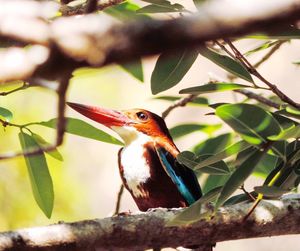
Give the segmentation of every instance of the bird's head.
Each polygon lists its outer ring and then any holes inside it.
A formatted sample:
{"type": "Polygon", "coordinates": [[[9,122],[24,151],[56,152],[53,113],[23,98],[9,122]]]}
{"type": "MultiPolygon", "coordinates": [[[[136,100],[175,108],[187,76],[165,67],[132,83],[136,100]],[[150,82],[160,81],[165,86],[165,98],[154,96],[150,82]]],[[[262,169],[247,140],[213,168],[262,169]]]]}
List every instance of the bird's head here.
{"type": "Polygon", "coordinates": [[[68,102],[67,104],[72,108],[83,115],[91,119],[108,127],[118,133],[125,143],[126,145],[130,143],[141,134],[152,138],[153,140],[158,139],[162,140],[162,139],[173,142],[166,125],[163,119],[159,116],[149,111],[142,109],[134,109],[119,111],[98,107],[68,102]]]}

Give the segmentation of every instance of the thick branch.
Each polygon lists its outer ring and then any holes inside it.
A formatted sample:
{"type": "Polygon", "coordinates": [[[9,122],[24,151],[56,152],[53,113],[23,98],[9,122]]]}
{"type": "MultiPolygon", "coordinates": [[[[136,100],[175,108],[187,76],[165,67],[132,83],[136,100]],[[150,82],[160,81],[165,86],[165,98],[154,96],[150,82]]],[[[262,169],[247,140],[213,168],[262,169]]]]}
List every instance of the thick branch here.
{"type": "Polygon", "coordinates": [[[246,238],[293,234],[300,234],[300,225],[298,224],[300,217],[300,195],[290,195],[285,197],[280,201],[264,201],[258,205],[254,212],[246,222],[243,222],[243,218],[251,207],[251,203],[243,203],[228,207],[220,208],[214,217],[208,220],[202,220],[190,226],[165,227],[165,223],[173,217],[175,213],[181,211],[181,209],[157,209],[151,212],[141,213],[135,215],[123,216],[122,215],[98,220],[90,220],[72,223],[62,223],[50,226],[19,230],[12,232],[7,232],[0,234],[0,250],[70,250],[74,251],[79,250],[143,250],[149,248],[185,246],[194,245],[204,245],[216,242],[246,238]]]}
{"type": "MultiPolygon", "coordinates": [[[[18,79],[25,79],[32,76],[48,78],[57,75],[63,67],[75,68],[82,66],[99,66],[133,60],[138,57],[156,54],[165,51],[198,46],[206,41],[226,37],[234,37],[254,32],[273,31],[299,18],[300,10],[300,0],[283,0],[265,1],[255,0],[247,1],[246,8],[244,3],[238,5],[236,1],[209,1],[203,5],[199,14],[195,14],[189,17],[182,17],[170,20],[139,19],[133,22],[117,23],[103,15],[87,15],[80,18],[68,17],[58,18],[50,23],[39,13],[30,15],[19,10],[18,1],[2,0],[1,4],[15,4],[15,9],[18,10],[18,23],[22,24],[22,28],[5,21],[16,15],[12,13],[14,8],[10,7],[10,12],[0,12],[0,36],[23,42],[29,42],[44,45],[50,52],[46,50],[42,57],[38,56],[36,61],[33,53],[28,53],[25,49],[22,53],[18,51],[18,57],[22,58],[27,70],[20,69],[20,62],[16,67],[7,59],[1,56],[0,81],[6,81],[18,79]],[[28,24],[34,24],[35,28],[28,24]],[[31,60],[26,60],[27,56],[31,60]]],[[[45,3],[40,3],[39,9],[45,3]]],[[[37,50],[36,55],[40,55],[37,50]]]]}

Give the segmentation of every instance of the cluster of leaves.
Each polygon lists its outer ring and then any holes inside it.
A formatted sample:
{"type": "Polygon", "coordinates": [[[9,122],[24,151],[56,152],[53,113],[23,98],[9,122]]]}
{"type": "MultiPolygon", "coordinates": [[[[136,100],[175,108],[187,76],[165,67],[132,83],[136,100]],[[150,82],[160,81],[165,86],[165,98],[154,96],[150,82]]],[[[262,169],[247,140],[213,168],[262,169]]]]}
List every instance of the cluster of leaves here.
{"type": "MultiPolygon", "coordinates": [[[[215,136],[216,132],[221,128],[223,124],[212,124],[190,123],[177,125],[169,130],[175,140],[188,134],[201,131],[209,135],[208,139],[192,147],[192,151],[185,151],[178,155],[178,161],[195,171],[204,182],[202,186],[204,195],[201,199],[177,216],[173,222],[187,224],[195,221],[202,217],[201,206],[205,203],[210,202],[215,203],[215,209],[224,204],[229,205],[250,199],[248,195],[244,193],[232,196],[250,175],[256,175],[264,179],[262,185],[254,188],[252,195],[268,198],[275,198],[296,188],[299,182],[300,172],[300,144],[297,140],[300,136],[300,111],[283,104],[281,109],[272,109],[262,104],[239,103],[235,104],[223,103],[210,104],[208,98],[201,96],[193,99],[188,103],[197,106],[205,106],[213,109],[213,114],[232,128],[232,132],[215,136]]],[[[244,81],[242,84],[238,82],[211,82],[201,85],[181,90],[180,94],[204,95],[214,92],[233,91],[245,89],[258,90],[250,73],[237,59],[225,55],[214,49],[203,46],[203,48],[178,50],[174,52],[163,53],[159,56],[151,76],[151,90],[154,95],[167,90],[178,84],[188,72],[199,55],[206,58],[236,78],[244,81]]],[[[61,155],[56,148],[53,152],[42,153],[38,155],[25,157],[34,197],[37,203],[47,217],[51,216],[54,200],[53,184],[46,159],[45,154],[49,154],[56,159],[63,160],[61,155]]],[[[184,6],[164,0],[144,0],[148,5],[141,8],[137,5],[130,2],[125,2],[119,5],[108,8],[103,12],[124,21],[134,18],[153,18],[148,14],[163,13],[177,13],[186,14],[190,13],[184,6]]],[[[67,118],[67,125],[66,132],[91,139],[118,145],[123,145],[120,141],[108,134],[79,119],[67,118]]],[[[56,118],[46,122],[32,123],[20,126],[19,138],[23,152],[51,145],[29,128],[33,124],[55,129],[57,122],[56,118]]],[[[273,34],[272,37],[265,35],[251,35],[250,39],[264,39],[263,43],[244,54],[250,55],[272,47],[279,41],[299,37],[299,30],[289,30],[283,33],[273,34]]],[[[122,64],[121,67],[127,71],[135,78],[143,82],[143,71],[141,58],[129,64],[122,64]]],[[[5,108],[0,107],[0,115],[3,125],[10,122],[13,114],[5,108]]],[[[154,98],[171,102],[179,100],[180,96],[158,96],[154,98]]],[[[195,5],[202,0],[194,0],[195,5]]]]}

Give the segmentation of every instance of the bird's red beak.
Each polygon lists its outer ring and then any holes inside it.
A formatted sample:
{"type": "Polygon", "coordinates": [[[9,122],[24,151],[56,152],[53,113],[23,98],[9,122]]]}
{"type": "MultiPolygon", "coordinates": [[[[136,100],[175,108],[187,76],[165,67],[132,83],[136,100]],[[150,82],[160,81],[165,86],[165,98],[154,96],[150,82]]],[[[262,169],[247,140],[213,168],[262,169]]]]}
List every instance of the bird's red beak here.
{"type": "Polygon", "coordinates": [[[75,103],[67,102],[68,105],[75,110],[85,116],[108,127],[115,126],[123,126],[129,124],[132,122],[127,116],[122,113],[118,111],[93,106],[89,106],[81,104],[75,103]]]}

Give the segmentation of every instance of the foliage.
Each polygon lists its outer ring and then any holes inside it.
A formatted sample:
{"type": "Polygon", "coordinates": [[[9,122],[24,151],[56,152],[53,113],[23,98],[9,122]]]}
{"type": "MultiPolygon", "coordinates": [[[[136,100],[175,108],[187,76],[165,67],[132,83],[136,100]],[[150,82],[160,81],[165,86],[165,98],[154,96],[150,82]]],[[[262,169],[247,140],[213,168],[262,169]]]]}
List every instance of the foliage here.
{"type": "MultiPolygon", "coordinates": [[[[270,105],[258,91],[264,90],[271,98],[273,89],[266,82],[262,81],[268,87],[258,87],[257,78],[263,80],[244,57],[262,53],[275,47],[278,42],[299,38],[299,30],[293,28],[283,32],[270,35],[266,34],[253,34],[246,37],[254,43],[258,40],[265,39],[262,43],[243,53],[239,54],[231,47],[231,43],[226,40],[222,41],[227,47],[222,46],[218,41],[213,44],[202,45],[198,48],[187,48],[180,50],[164,52],[158,56],[151,75],[151,90],[153,95],[167,91],[178,84],[188,75],[191,68],[198,57],[208,59],[217,67],[221,67],[226,73],[228,77],[222,81],[209,79],[206,83],[181,89],[178,96],[153,96],[154,100],[163,100],[171,104],[178,102],[185,94],[194,95],[187,103],[199,110],[205,108],[210,110],[209,114],[218,119],[220,123],[185,122],[171,128],[170,132],[174,139],[182,138],[192,133],[196,134],[203,133],[209,137],[191,147],[188,151],[184,151],[177,156],[177,161],[194,170],[201,179],[204,196],[189,208],[178,214],[170,224],[188,224],[208,215],[201,214],[202,204],[213,203],[215,210],[224,204],[231,205],[250,198],[244,195],[234,195],[241,187],[249,176],[254,175],[259,177],[263,180],[261,186],[254,187],[252,192],[256,197],[273,198],[279,198],[282,194],[295,191],[300,181],[300,124],[300,110],[275,92],[280,101],[274,105],[270,105]],[[224,92],[243,93],[245,90],[256,95],[246,99],[242,102],[226,103],[220,102],[208,94],[224,92]],[[228,48],[232,49],[228,54],[228,48]]],[[[42,150],[52,145],[46,141],[42,135],[35,131],[37,127],[57,129],[57,118],[47,117],[47,121],[22,124],[16,124],[16,115],[6,107],[0,107],[0,120],[4,128],[9,126],[18,128],[22,152],[40,149],[40,153],[33,156],[25,156],[25,160],[34,198],[37,204],[47,217],[51,217],[52,211],[55,204],[53,183],[46,153],[60,162],[64,157],[56,147],[49,152],[42,150]]],[[[164,0],[143,0],[148,5],[141,7],[128,1],[106,9],[105,13],[124,22],[128,21],[155,18],[156,13],[171,13],[188,15],[190,11],[180,4],[164,0]]],[[[66,133],[117,145],[123,145],[118,139],[86,122],[79,119],[67,117],[66,133]]],[[[142,61],[139,57],[134,62],[121,64],[121,68],[128,72],[140,82],[144,82],[144,74],[142,61]]],[[[194,2],[201,10],[200,0],[194,2]]]]}

